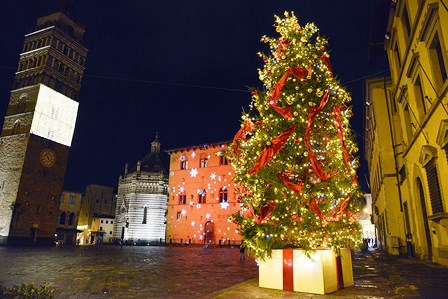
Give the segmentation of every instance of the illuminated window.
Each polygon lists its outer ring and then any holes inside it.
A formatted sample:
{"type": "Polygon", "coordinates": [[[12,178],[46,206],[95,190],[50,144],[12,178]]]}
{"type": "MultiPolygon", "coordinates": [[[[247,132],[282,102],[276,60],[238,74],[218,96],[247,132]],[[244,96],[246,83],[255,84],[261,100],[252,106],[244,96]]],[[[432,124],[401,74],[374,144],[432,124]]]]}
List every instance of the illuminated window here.
{"type": "Polygon", "coordinates": [[[179,195],[179,204],[186,204],[186,194],[181,194],[183,195],[179,195]]]}
{"type": "Polygon", "coordinates": [[[188,169],[188,160],[185,156],[181,156],[180,161],[180,168],[181,170],[186,169],[188,169]]]}
{"type": "Polygon", "coordinates": [[[75,204],[76,198],[75,200],[75,195],[70,195],[69,198],[69,204],[75,204]]]}
{"type": "Polygon", "coordinates": [[[198,203],[202,204],[206,203],[206,191],[204,190],[202,190],[202,192],[198,194],[198,203]]]}
{"type": "Polygon", "coordinates": [[[181,220],[181,212],[177,212],[177,220],[181,220]]]}
{"type": "Polygon", "coordinates": [[[201,157],[200,160],[200,168],[204,168],[208,166],[208,157],[201,157]]]}
{"type": "Polygon", "coordinates": [[[60,203],[63,203],[64,201],[64,195],[61,195],[60,199],[60,203]]]}
{"type": "Polygon", "coordinates": [[[228,199],[227,194],[228,196],[227,189],[224,187],[219,190],[219,200],[220,204],[222,202],[227,202],[228,199]]]}
{"type": "Polygon", "coordinates": [[[224,156],[221,155],[220,158],[220,165],[228,165],[228,159],[224,156]]]}

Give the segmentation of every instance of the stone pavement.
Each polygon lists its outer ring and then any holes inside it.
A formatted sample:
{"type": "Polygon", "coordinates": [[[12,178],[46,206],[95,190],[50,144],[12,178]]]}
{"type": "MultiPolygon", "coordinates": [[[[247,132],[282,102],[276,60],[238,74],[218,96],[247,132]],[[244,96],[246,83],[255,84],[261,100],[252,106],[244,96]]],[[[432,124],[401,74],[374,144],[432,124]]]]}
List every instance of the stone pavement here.
{"type": "Polygon", "coordinates": [[[366,253],[354,252],[353,259],[355,286],[325,295],[316,295],[258,288],[258,269],[254,260],[250,258],[240,262],[238,248],[164,247],[77,246],[61,248],[20,248],[0,247],[0,284],[9,287],[23,283],[31,283],[52,287],[56,298],[308,298],[448,298],[448,268],[432,263],[411,258],[388,256],[378,252],[370,252],[366,253]]]}
{"type": "Polygon", "coordinates": [[[306,299],[315,298],[362,298],[366,299],[381,298],[448,298],[448,267],[442,266],[428,261],[424,261],[413,258],[390,256],[376,251],[364,253],[360,252],[354,252],[352,256],[355,285],[336,292],[324,295],[309,294],[258,288],[258,278],[249,280],[239,284],[204,297],[205,298],[256,298],[260,299],[269,298],[302,298],[306,299]]]}
{"type": "Polygon", "coordinates": [[[40,248],[26,248],[0,247],[0,284],[9,287],[23,283],[32,283],[36,285],[46,285],[53,289],[55,298],[198,298],[217,291],[256,277],[258,273],[257,266],[253,259],[247,259],[243,262],[239,261],[239,248],[166,247],[140,246],[105,246],[87,246],[40,248]]]}

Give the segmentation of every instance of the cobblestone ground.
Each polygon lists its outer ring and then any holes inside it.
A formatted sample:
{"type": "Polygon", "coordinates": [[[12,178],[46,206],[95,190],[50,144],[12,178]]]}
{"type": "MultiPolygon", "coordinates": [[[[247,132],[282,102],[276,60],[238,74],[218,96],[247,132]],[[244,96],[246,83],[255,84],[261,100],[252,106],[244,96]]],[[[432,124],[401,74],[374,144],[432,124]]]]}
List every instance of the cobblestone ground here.
{"type": "Polygon", "coordinates": [[[22,248],[0,247],[0,284],[6,287],[26,283],[49,286],[54,290],[55,298],[198,298],[253,278],[258,277],[258,269],[254,260],[247,257],[245,261],[240,262],[238,248],[167,247],[113,246],[77,246],[75,247],[38,248],[22,248]]]}

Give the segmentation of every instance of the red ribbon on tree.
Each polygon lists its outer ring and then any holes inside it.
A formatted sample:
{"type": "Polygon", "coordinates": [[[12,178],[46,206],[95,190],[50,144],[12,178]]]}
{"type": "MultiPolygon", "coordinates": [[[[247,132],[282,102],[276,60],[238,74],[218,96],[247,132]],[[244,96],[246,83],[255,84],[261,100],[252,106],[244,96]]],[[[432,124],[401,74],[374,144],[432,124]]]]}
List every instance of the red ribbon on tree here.
{"type": "Polygon", "coordinates": [[[343,214],[349,202],[350,196],[347,197],[347,198],[343,200],[339,203],[337,208],[333,213],[332,218],[333,216],[333,221],[339,221],[343,214]]]}
{"type": "Polygon", "coordinates": [[[292,182],[283,174],[278,174],[279,179],[292,191],[298,195],[300,195],[302,192],[303,187],[303,183],[297,184],[292,182]]]}
{"type": "Polygon", "coordinates": [[[285,84],[288,77],[292,75],[299,79],[303,79],[303,78],[312,74],[312,68],[307,69],[295,66],[288,69],[285,73],[275,85],[273,90],[271,91],[271,95],[269,99],[269,105],[277,112],[285,118],[289,120],[293,118],[292,111],[292,107],[281,107],[277,105],[277,103],[281,95],[281,92],[285,84]]]}
{"type": "Polygon", "coordinates": [[[321,58],[321,59],[324,63],[330,73],[330,77],[333,77],[332,71],[332,67],[327,53],[323,53],[325,54],[322,54],[320,58],[321,58]]]}
{"type": "Polygon", "coordinates": [[[340,106],[336,106],[334,109],[333,114],[334,122],[342,149],[344,158],[346,165],[349,165],[351,158],[347,150],[344,140],[344,133],[342,127],[342,122],[340,116],[340,112],[341,114],[343,110],[340,106]]]}
{"type": "Polygon", "coordinates": [[[276,204],[274,201],[270,201],[268,205],[264,206],[263,205],[260,209],[260,215],[258,218],[257,223],[260,225],[264,219],[265,219],[270,216],[270,215],[273,211],[275,208],[276,204]]]}
{"type": "Polygon", "coordinates": [[[251,133],[255,128],[255,124],[250,120],[247,120],[241,127],[239,131],[235,134],[233,141],[233,153],[236,154],[237,154],[238,150],[238,146],[237,142],[240,140],[246,139],[247,134],[251,133]]]}
{"type": "MultiPolygon", "coordinates": [[[[344,159],[347,166],[349,165],[353,157],[349,154],[344,141],[344,133],[342,129],[342,122],[340,116],[340,115],[343,111],[343,108],[339,106],[334,107],[333,115],[335,127],[337,131],[341,146],[343,153],[344,159]]],[[[355,184],[359,184],[357,179],[355,175],[351,177],[353,183],[355,184]]]]}
{"type": "Polygon", "coordinates": [[[286,142],[289,137],[294,131],[296,127],[295,123],[291,127],[283,132],[278,136],[272,139],[271,144],[271,145],[265,147],[262,152],[258,160],[253,167],[248,173],[248,174],[252,174],[256,173],[265,165],[269,162],[272,158],[283,146],[286,142]]]}
{"type": "Polygon", "coordinates": [[[318,206],[317,201],[315,198],[311,201],[310,206],[313,212],[321,218],[321,219],[326,220],[326,216],[323,213],[318,206]]]}
{"type": "Polygon", "coordinates": [[[309,135],[311,130],[311,126],[314,120],[317,115],[324,107],[328,101],[329,97],[329,92],[327,89],[321,99],[320,105],[317,107],[310,108],[308,114],[308,119],[305,130],[304,137],[304,142],[309,152],[310,159],[314,173],[322,180],[325,181],[331,177],[330,174],[323,172],[321,164],[317,159],[309,142],[309,135]]]}

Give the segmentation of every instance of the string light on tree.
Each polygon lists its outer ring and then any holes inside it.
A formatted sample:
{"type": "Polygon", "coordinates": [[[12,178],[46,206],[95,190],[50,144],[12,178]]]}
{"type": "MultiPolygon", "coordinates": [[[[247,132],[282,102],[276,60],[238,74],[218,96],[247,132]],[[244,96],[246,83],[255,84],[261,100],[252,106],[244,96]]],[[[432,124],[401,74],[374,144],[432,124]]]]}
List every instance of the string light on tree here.
{"type": "Polygon", "coordinates": [[[347,106],[351,99],[350,95],[333,75],[327,49],[327,40],[318,34],[318,29],[312,22],[301,27],[293,13],[286,13],[284,18],[276,16],[275,27],[280,36],[276,38],[263,36],[261,41],[269,46],[270,54],[258,53],[265,65],[257,71],[265,89],[253,89],[250,111],[242,114],[241,128],[234,137],[234,141],[226,155],[232,162],[236,182],[240,186],[238,194],[242,204],[241,210],[233,216],[247,245],[259,259],[270,256],[272,249],[293,247],[311,251],[319,247],[338,249],[347,246],[350,241],[358,242],[359,228],[354,220],[359,208],[359,199],[362,195],[356,177],[357,159],[352,156],[358,150],[349,123],[351,109],[347,106]]]}

